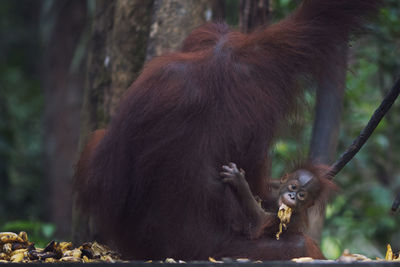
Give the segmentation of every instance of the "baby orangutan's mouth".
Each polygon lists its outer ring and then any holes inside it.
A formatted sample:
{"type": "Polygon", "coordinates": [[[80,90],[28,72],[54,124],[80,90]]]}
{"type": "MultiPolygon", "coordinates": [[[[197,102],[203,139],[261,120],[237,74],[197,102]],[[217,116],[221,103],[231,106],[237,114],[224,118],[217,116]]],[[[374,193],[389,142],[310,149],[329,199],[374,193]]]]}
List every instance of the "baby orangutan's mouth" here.
{"type": "Polygon", "coordinates": [[[280,196],[278,204],[280,208],[282,205],[283,204],[289,207],[294,210],[295,209],[297,205],[296,200],[292,198],[286,193],[281,196],[280,196]]]}

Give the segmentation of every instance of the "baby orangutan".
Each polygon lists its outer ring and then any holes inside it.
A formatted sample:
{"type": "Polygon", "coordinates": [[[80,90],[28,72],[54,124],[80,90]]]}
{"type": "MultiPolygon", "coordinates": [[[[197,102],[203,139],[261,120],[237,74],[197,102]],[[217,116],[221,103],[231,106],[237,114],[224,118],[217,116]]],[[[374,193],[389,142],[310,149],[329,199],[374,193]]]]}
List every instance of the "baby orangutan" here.
{"type": "Polygon", "coordinates": [[[327,168],[322,166],[307,166],[298,169],[292,173],[288,174],[281,178],[277,196],[271,200],[265,200],[257,201],[251,192],[248,184],[245,178],[245,173],[243,169],[238,169],[235,163],[230,163],[228,166],[224,165],[220,174],[223,182],[229,184],[236,193],[245,213],[248,217],[250,221],[250,225],[244,229],[250,239],[258,239],[261,235],[275,233],[278,240],[282,231],[282,225],[286,230],[287,224],[291,221],[287,231],[293,233],[302,232],[307,224],[308,218],[307,209],[316,204],[321,204],[328,199],[331,191],[336,188],[330,180],[326,178],[327,168]],[[262,207],[270,207],[267,211],[262,207]]]}

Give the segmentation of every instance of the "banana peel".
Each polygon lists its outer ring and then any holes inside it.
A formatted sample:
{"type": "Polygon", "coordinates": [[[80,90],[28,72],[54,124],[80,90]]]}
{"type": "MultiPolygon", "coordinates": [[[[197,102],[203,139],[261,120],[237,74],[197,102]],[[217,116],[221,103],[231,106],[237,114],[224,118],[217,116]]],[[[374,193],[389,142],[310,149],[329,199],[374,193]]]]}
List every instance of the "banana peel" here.
{"type": "Polygon", "coordinates": [[[0,242],[5,243],[23,242],[25,241],[20,237],[20,236],[15,233],[11,232],[0,232],[0,242]]]}
{"type": "Polygon", "coordinates": [[[277,234],[276,235],[276,239],[279,240],[281,235],[283,231],[283,229],[287,230],[287,226],[290,221],[292,210],[291,208],[284,204],[283,204],[279,207],[278,214],[278,218],[280,219],[279,230],[277,234]]]}
{"type": "Polygon", "coordinates": [[[35,248],[34,243],[30,242],[26,232],[23,231],[18,234],[11,232],[0,232],[0,262],[27,263],[35,262],[54,263],[61,262],[76,263],[87,262],[85,263],[116,262],[122,262],[118,253],[111,251],[108,247],[96,242],[87,242],[78,247],[74,247],[71,242],[60,242],[52,241],[44,248],[35,248]]]}
{"type": "MultiPolygon", "coordinates": [[[[394,254],[392,248],[390,244],[387,244],[387,249],[385,257],[384,261],[385,260],[386,261],[400,261],[400,256],[397,254],[396,256],[395,252],[394,254]]],[[[377,258],[377,260],[383,260],[381,259],[377,258]]]]}

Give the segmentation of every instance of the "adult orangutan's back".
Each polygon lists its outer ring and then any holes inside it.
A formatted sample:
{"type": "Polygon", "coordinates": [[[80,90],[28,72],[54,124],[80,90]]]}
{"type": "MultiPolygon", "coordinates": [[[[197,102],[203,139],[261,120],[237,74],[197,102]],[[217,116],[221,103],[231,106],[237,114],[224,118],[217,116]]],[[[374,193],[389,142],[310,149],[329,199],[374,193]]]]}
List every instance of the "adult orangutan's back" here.
{"type": "Polygon", "coordinates": [[[276,131],[292,111],[301,92],[297,82],[298,78],[307,75],[318,79],[319,70],[326,64],[334,63],[334,48],[347,42],[349,32],[360,25],[360,17],[373,10],[377,1],[371,0],[308,0],[289,18],[267,29],[248,35],[228,30],[227,26],[222,24],[208,24],[197,29],[185,40],[182,51],[157,58],[146,65],[142,73],[129,89],[109,127],[104,137],[90,153],[85,153],[79,164],[77,174],[79,202],[82,209],[87,211],[95,218],[102,240],[120,251],[128,259],[162,259],[166,257],[189,260],[205,259],[209,256],[244,256],[263,259],[287,259],[299,256],[323,257],[319,250],[311,240],[304,236],[295,234],[284,237],[278,242],[268,236],[252,241],[246,240],[240,227],[248,221],[231,189],[220,182],[219,173],[220,166],[231,161],[246,169],[248,182],[253,193],[266,198],[266,171],[268,151],[276,131]]]}

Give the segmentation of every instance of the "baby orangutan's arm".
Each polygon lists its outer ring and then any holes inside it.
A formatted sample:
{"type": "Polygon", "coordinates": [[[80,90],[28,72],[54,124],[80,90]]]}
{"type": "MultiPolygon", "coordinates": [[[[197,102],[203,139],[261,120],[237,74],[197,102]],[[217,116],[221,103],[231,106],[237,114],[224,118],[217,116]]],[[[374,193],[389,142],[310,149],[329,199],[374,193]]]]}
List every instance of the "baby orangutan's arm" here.
{"type": "Polygon", "coordinates": [[[243,208],[245,213],[250,220],[250,226],[248,230],[248,234],[250,239],[256,239],[262,235],[265,228],[272,226],[273,224],[277,222],[277,215],[273,213],[267,212],[261,207],[261,203],[258,202],[253,195],[245,178],[245,173],[243,169],[238,170],[237,165],[230,162],[228,166],[224,165],[220,174],[223,182],[229,184],[235,191],[243,208]]]}

